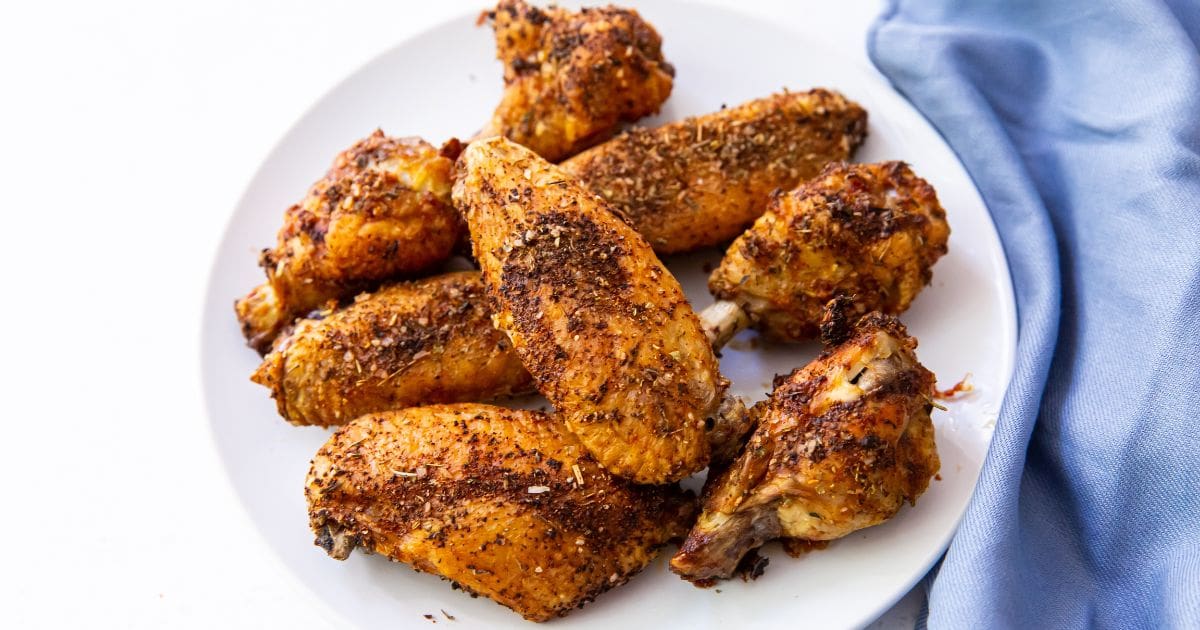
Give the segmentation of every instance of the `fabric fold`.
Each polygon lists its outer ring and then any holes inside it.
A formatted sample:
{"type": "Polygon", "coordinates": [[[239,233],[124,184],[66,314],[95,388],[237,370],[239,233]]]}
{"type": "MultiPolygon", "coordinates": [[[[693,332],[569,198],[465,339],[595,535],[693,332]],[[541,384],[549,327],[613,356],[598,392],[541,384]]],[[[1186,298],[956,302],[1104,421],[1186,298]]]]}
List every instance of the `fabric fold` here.
{"type": "Polygon", "coordinates": [[[867,43],[872,61],[948,140],[977,184],[1000,233],[1015,286],[1019,329],[1016,367],[974,497],[932,584],[928,622],[933,627],[1200,627],[1200,433],[1192,419],[1200,407],[1200,61],[1193,34],[1200,31],[1200,5],[1179,2],[985,1],[971,3],[892,1],[873,27],[867,43]]]}

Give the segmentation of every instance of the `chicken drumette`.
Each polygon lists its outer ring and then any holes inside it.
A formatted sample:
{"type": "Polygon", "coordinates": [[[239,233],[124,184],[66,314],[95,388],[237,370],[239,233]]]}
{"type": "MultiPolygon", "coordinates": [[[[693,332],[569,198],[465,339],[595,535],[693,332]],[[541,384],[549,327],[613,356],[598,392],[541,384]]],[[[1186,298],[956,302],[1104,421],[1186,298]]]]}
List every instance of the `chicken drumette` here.
{"type": "Polygon", "coordinates": [[[264,353],[277,335],[297,317],[325,306],[329,301],[347,298],[386,279],[428,271],[448,258],[463,234],[462,223],[450,202],[451,176],[458,143],[449,143],[441,151],[417,138],[389,138],[378,130],[339,155],[324,178],[313,185],[304,201],[287,209],[276,247],[262,251],[260,261],[268,280],[236,303],[237,315],[250,346],[264,353]]]}
{"type": "Polygon", "coordinates": [[[854,296],[853,307],[858,315],[877,310],[889,314],[901,314],[931,279],[933,264],[948,251],[949,224],[932,186],[899,161],[872,164],[832,163],[818,176],[792,192],[777,195],[754,225],[734,242],[710,278],[709,289],[721,301],[702,314],[706,328],[719,344],[746,325],[754,325],[771,339],[786,341],[816,338],[824,304],[838,295],[854,296]]]}
{"type": "Polygon", "coordinates": [[[634,11],[615,7],[585,8],[576,12],[553,6],[541,10],[520,0],[504,0],[486,16],[493,20],[498,57],[504,65],[505,92],[491,120],[479,136],[502,135],[527,147],[550,161],[558,161],[611,136],[622,121],[632,121],[657,112],[672,90],[674,69],[663,59],[659,34],[634,11]]]}
{"type": "Polygon", "coordinates": [[[649,564],[662,544],[683,534],[695,513],[694,497],[675,486],[637,486],[616,478],[600,467],[573,435],[545,414],[480,405],[445,405],[363,416],[337,431],[315,456],[305,489],[316,543],[337,559],[345,559],[356,546],[453,581],[469,592],[484,595],[532,620],[541,621],[566,614],[610,588],[621,584],[649,564]]]}
{"type": "Polygon", "coordinates": [[[663,266],[644,239],[617,217],[603,200],[586,191],[578,181],[530,151],[501,137],[471,142],[459,159],[453,199],[465,214],[485,283],[496,308],[496,325],[507,333],[539,390],[550,400],[566,423],[602,465],[614,473],[646,484],[677,480],[705,467],[711,456],[705,425],[708,420],[716,422],[727,384],[697,318],[674,277],[663,266]]]}
{"type": "Polygon", "coordinates": [[[935,376],[921,365],[914,354],[916,342],[895,318],[875,312],[849,322],[851,309],[844,298],[834,301],[822,330],[827,349],[817,360],[785,377],[779,377],[771,397],[753,408],[756,430],[738,458],[725,471],[710,476],[703,493],[703,512],[671,564],[672,570],[693,582],[730,576],[746,553],[775,538],[805,541],[828,541],[883,522],[895,515],[904,502],[915,503],[940,467],[930,417],[935,376]]]}
{"type": "Polygon", "coordinates": [[[473,402],[533,391],[531,379],[503,333],[494,329],[479,273],[459,272],[384,287],[373,293],[360,295],[354,303],[315,319],[300,319],[291,331],[282,335],[251,379],[271,389],[281,415],[293,424],[340,425],[362,414],[434,403],[473,402]]]}
{"type": "Polygon", "coordinates": [[[807,92],[785,92],[652,129],[634,129],[564,162],[561,167],[620,210],[659,253],[676,253],[727,243],[765,211],[773,191],[792,188],[817,174],[829,162],[848,159],[866,136],[867,114],[859,105],[834,92],[817,89],[807,92]]]}

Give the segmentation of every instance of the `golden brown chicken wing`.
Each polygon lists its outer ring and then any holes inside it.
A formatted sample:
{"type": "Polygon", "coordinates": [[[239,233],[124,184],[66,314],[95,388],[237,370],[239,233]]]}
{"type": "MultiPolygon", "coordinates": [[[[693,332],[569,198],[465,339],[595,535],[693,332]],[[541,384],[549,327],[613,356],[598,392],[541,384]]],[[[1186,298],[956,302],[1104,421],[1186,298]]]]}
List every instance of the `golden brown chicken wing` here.
{"type": "Polygon", "coordinates": [[[563,162],[562,167],[622,212],[659,253],[678,253],[729,242],[765,211],[772,191],[791,188],[818,174],[828,162],[848,159],[867,135],[867,114],[859,105],[834,92],[818,89],[807,92],[785,92],[702,116],[671,123],[655,129],[634,129],[563,162]]]}
{"type": "Polygon", "coordinates": [[[427,407],[363,416],[338,430],[314,457],[306,488],[311,524],[319,545],[335,558],[344,559],[356,546],[408,564],[416,569],[452,580],[469,592],[484,595],[536,622],[563,615],[643,570],[664,543],[683,534],[695,513],[694,497],[675,486],[636,486],[609,475],[561,424],[542,413],[466,404],[427,407]]]}
{"type": "Polygon", "coordinates": [[[478,272],[459,272],[388,286],[358,297],[354,303],[318,319],[299,320],[291,332],[280,338],[251,379],[271,390],[281,415],[293,424],[335,425],[344,423],[366,413],[398,409],[422,404],[481,401],[532,391],[532,381],[505,335],[494,328],[483,285],[478,272]]]}
{"type": "Polygon", "coordinates": [[[538,387],[585,446],[611,472],[646,484],[678,480],[705,467],[711,457],[704,424],[717,415],[727,383],[718,373],[716,359],[678,283],[655,256],[649,245],[599,198],[587,192],[577,181],[526,149],[501,137],[471,142],[459,159],[453,200],[464,211],[484,280],[495,306],[497,326],[507,333],[538,387]]]}
{"type": "Polygon", "coordinates": [[[418,138],[394,139],[378,131],[339,154],[326,176],[313,185],[304,201],[288,209],[275,248],[264,250],[260,259],[268,281],[237,302],[236,311],[249,345],[264,353],[277,335],[297,317],[324,306],[331,300],[345,299],[386,279],[428,271],[448,258],[464,230],[450,202],[451,176],[457,145],[449,142],[446,155],[418,138]]]}
{"type": "Polygon", "coordinates": [[[747,552],[777,537],[824,542],[891,519],[905,502],[915,503],[940,467],[930,415],[935,379],[917,360],[914,350],[917,343],[894,317],[872,313],[847,326],[849,305],[833,309],[825,329],[827,349],[818,359],[778,381],[769,399],[753,408],[757,426],[745,449],[727,470],[710,476],[703,495],[703,512],[671,564],[672,570],[691,581],[729,577],[747,552]]]}
{"type": "Polygon", "coordinates": [[[615,7],[587,8],[575,12],[553,6],[541,10],[520,0],[504,0],[488,15],[493,21],[498,57],[504,64],[505,93],[491,120],[479,136],[502,135],[527,147],[548,160],[558,161],[611,136],[622,121],[633,121],[656,112],[671,93],[674,70],[663,58],[659,34],[634,11],[615,7]]]}
{"type": "MultiPolygon", "coordinates": [[[[837,295],[853,295],[857,314],[877,310],[894,315],[903,312],[931,278],[933,264],[948,251],[949,224],[932,186],[899,161],[870,164],[831,164],[820,175],[796,190],[774,197],[767,212],[733,243],[708,283],[711,291],[718,299],[736,303],[769,338],[792,341],[816,337],[824,304],[837,295]]],[[[706,327],[720,326],[706,316],[706,327]]]]}

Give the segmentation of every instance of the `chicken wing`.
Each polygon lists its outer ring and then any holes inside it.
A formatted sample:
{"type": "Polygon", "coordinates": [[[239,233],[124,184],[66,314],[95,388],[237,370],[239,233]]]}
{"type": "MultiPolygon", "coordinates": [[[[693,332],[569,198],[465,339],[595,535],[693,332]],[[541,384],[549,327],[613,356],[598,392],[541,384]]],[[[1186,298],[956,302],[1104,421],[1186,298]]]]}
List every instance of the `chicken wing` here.
{"type": "Polygon", "coordinates": [[[746,552],[778,537],[810,541],[829,541],[894,517],[904,502],[915,503],[940,467],[930,415],[935,378],[914,356],[916,342],[895,318],[875,312],[848,324],[851,307],[844,305],[832,308],[824,330],[827,350],[815,361],[785,377],[779,377],[769,399],[753,408],[758,427],[740,455],[727,470],[710,476],[703,493],[703,512],[671,564],[672,570],[693,582],[730,576],[746,552]]]}
{"type": "Polygon", "coordinates": [[[313,185],[304,201],[288,209],[275,248],[263,250],[260,260],[268,281],[237,302],[236,311],[249,345],[264,353],[277,335],[297,317],[324,306],[330,301],[347,298],[386,279],[428,271],[449,257],[464,229],[450,202],[451,175],[458,144],[449,142],[443,153],[418,138],[394,139],[378,131],[339,154],[325,177],[313,185]]]}
{"type": "Polygon", "coordinates": [[[634,11],[615,7],[587,8],[575,12],[553,6],[542,10],[519,0],[504,0],[488,15],[493,21],[498,57],[504,65],[505,91],[501,101],[480,137],[502,135],[523,145],[550,161],[558,161],[611,136],[622,121],[632,121],[657,112],[672,90],[674,69],[663,59],[660,35],[634,11]]]}
{"type": "Polygon", "coordinates": [[[705,467],[711,455],[705,428],[706,420],[715,422],[727,383],[719,374],[714,354],[678,283],[655,256],[649,245],[599,198],[587,192],[580,183],[530,151],[503,138],[472,141],[459,158],[453,198],[465,215],[485,282],[496,310],[496,325],[507,333],[538,388],[597,460],[613,473],[647,484],[678,480],[705,467]]]}
{"type": "Polygon", "coordinates": [[[484,595],[532,620],[543,621],[563,615],[634,576],[654,558],[660,545],[683,534],[695,513],[694,497],[675,486],[636,486],[612,476],[597,464],[573,435],[544,413],[465,404],[426,407],[364,416],[339,429],[317,453],[305,486],[311,524],[318,544],[336,559],[345,559],[356,546],[450,580],[469,592],[484,595]]]}
{"type": "Polygon", "coordinates": [[[834,92],[818,89],[807,92],[786,92],[653,129],[634,129],[565,161],[561,166],[621,211],[659,253],[678,253],[729,242],[765,211],[773,190],[790,189],[818,174],[828,162],[848,159],[867,135],[867,114],[859,105],[834,92]]]}
{"type": "Polygon", "coordinates": [[[281,415],[293,424],[340,425],[364,414],[424,404],[480,401],[533,391],[531,379],[504,334],[494,328],[483,285],[478,272],[460,272],[386,286],[373,293],[361,295],[354,303],[318,319],[299,320],[293,330],[281,337],[251,379],[271,390],[281,415]]]}
{"type": "MultiPolygon", "coordinates": [[[[793,341],[817,337],[823,306],[837,295],[853,295],[857,315],[876,310],[890,314],[901,314],[930,280],[934,263],[948,251],[949,224],[932,186],[900,161],[871,164],[830,164],[820,175],[794,191],[774,197],[767,212],[733,243],[708,283],[711,293],[720,300],[734,302],[768,338],[793,341]]],[[[708,330],[722,329],[722,321],[714,321],[714,310],[703,317],[708,330]]],[[[736,332],[737,326],[725,327],[721,334],[736,332]]],[[[723,317],[732,317],[728,305],[723,317]]]]}

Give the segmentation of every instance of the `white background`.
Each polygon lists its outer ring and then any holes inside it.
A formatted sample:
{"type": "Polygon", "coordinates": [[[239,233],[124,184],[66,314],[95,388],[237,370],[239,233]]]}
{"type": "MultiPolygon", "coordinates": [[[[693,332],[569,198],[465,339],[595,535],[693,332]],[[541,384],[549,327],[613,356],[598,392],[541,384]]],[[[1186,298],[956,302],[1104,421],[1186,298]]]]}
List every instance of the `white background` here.
{"type": "MultiPolygon", "coordinates": [[[[5,3],[0,10],[0,293],[0,422],[4,432],[0,528],[5,546],[0,577],[0,626],[9,627],[329,627],[332,623],[266,550],[235,499],[215,454],[199,387],[198,353],[201,306],[211,258],[239,193],[271,146],[317,97],[364,62],[408,36],[452,16],[483,8],[487,0],[443,2],[221,2],[5,3]]],[[[798,24],[866,64],[865,31],[882,4],[873,0],[853,3],[727,2],[780,22],[798,24]]],[[[908,597],[882,620],[887,627],[911,627],[918,597],[908,597]]]]}

